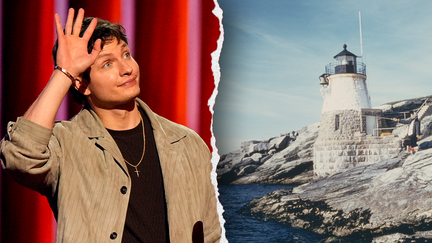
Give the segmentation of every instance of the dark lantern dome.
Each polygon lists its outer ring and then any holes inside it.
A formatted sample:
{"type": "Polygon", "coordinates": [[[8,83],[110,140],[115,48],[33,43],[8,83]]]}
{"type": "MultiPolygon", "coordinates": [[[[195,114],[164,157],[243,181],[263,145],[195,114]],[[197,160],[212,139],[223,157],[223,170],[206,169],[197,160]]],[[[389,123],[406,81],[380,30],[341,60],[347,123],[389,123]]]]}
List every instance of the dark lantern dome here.
{"type": "Polygon", "coordinates": [[[345,43],[343,46],[344,50],[339,53],[333,57],[335,58],[341,56],[350,56],[357,57],[356,55],[350,52],[346,49],[347,47],[347,46],[345,43]]]}
{"type": "Polygon", "coordinates": [[[350,73],[354,73],[361,74],[366,76],[366,65],[362,61],[356,59],[362,58],[361,56],[357,56],[346,49],[348,45],[344,44],[343,47],[344,50],[334,56],[334,63],[329,63],[331,64],[326,65],[324,74],[320,76],[320,84],[324,85],[326,82],[321,79],[334,74],[350,73]]]}
{"type": "Polygon", "coordinates": [[[343,47],[345,49],[335,56],[334,57],[336,65],[335,70],[335,74],[342,73],[356,73],[356,60],[357,56],[346,49],[348,45],[344,44],[343,47]]]}

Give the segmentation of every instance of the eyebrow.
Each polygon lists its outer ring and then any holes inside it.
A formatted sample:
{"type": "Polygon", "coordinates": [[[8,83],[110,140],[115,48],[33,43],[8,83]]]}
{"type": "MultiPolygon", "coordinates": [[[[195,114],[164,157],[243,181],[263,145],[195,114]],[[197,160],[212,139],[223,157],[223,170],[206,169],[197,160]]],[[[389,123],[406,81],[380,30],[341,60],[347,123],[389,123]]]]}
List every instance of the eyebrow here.
{"type": "Polygon", "coordinates": [[[108,56],[113,56],[112,53],[104,53],[106,54],[102,54],[97,57],[96,60],[101,59],[108,56]]]}
{"type": "MultiPolygon", "coordinates": [[[[103,54],[100,54],[96,59],[96,60],[109,56],[113,56],[113,54],[111,53],[107,53],[103,54]]],[[[124,41],[123,44],[121,46],[122,49],[126,49],[124,48],[128,47],[128,43],[127,45],[124,41]]]]}

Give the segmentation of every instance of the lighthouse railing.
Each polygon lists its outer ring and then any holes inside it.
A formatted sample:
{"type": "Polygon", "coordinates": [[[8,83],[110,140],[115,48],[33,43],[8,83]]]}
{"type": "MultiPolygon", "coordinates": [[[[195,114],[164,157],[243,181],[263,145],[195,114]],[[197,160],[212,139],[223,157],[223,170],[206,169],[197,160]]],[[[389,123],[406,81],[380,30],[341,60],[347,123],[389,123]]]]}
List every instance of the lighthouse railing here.
{"type": "MultiPolygon", "coordinates": [[[[355,70],[354,68],[353,71],[354,72],[341,72],[340,69],[341,71],[340,67],[338,70],[340,70],[337,72],[336,73],[337,68],[335,68],[342,65],[337,65],[333,63],[331,63],[325,66],[325,72],[327,76],[330,75],[338,73],[355,73],[362,74],[366,76],[366,65],[363,63],[357,63],[355,70]]],[[[343,70],[345,69],[341,69],[343,70]]]]}

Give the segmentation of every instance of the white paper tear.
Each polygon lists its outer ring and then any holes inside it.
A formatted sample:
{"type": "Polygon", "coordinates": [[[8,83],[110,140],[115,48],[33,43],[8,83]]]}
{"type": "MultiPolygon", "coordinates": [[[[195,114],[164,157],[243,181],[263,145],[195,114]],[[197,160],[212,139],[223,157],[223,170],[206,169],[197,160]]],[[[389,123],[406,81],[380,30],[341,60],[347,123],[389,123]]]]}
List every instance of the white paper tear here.
{"type": "Polygon", "coordinates": [[[208,101],[209,109],[212,115],[211,122],[211,128],[210,126],[212,136],[211,139],[212,153],[212,157],[211,161],[213,166],[212,168],[211,177],[212,184],[214,185],[216,197],[217,197],[217,211],[218,211],[221,228],[222,229],[220,242],[222,243],[229,242],[226,238],[224,225],[225,221],[222,215],[223,211],[224,213],[223,207],[218,198],[219,194],[217,184],[218,186],[217,179],[216,169],[220,158],[216,144],[216,139],[214,135],[213,128],[213,120],[215,100],[218,93],[218,88],[220,80],[221,75],[219,61],[221,51],[224,37],[224,32],[222,22],[222,14],[223,12],[218,3],[217,0],[214,0],[215,6],[212,12],[219,20],[219,25],[220,35],[217,41],[217,49],[211,54],[212,60],[212,64],[211,66],[214,78],[215,87],[211,96],[208,101]]]}

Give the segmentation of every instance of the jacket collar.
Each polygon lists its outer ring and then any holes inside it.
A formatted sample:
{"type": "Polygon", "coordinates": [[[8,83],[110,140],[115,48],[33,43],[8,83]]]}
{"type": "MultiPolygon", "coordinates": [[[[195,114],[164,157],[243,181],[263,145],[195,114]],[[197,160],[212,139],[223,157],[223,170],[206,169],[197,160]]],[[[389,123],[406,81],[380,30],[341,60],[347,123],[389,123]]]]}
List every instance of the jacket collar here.
{"type": "MultiPolygon", "coordinates": [[[[122,155],[114,140],[106,129],[95,111],[88,106],[86,106],[70,121],[76,123],[88,138],[95,141],[96,146],[100,147],[110,153],[115,159],[125,173],[127,174],[127,168],[122,155]]],[[[137,98],[136,101],[139,107],[145,111],[149,118],[152,126],[157,147],[161,162],[161,166],[164,167],[171,157],[176,154],[178,147],[174,146],[177,142],[186,137],[185,129],[176,129],[176,127],[171,125],[173,123],[156,114],[141,100],[137,98]]]]}
{"type": "MultiPolygon", "coordinates": [[[[105,128],[96,112],[88,106],[85,106],[71,121],[75,121],[85,134],[91,139],[95,138],[97,139],[102,138],[111,137],[108,132],[105,128]]],[[[168,143],[174,143],[180,140],[186,136],[185,130],[175,129],[165,130],[161,123],[162,121],[167,119],[161,117],[155,113],[140,99],[136,98],[137,103],[139,108],[143,109],[150,118],[151,125],[155,133],[159,134],[162,137],[167,140],[168,143]]]]}

